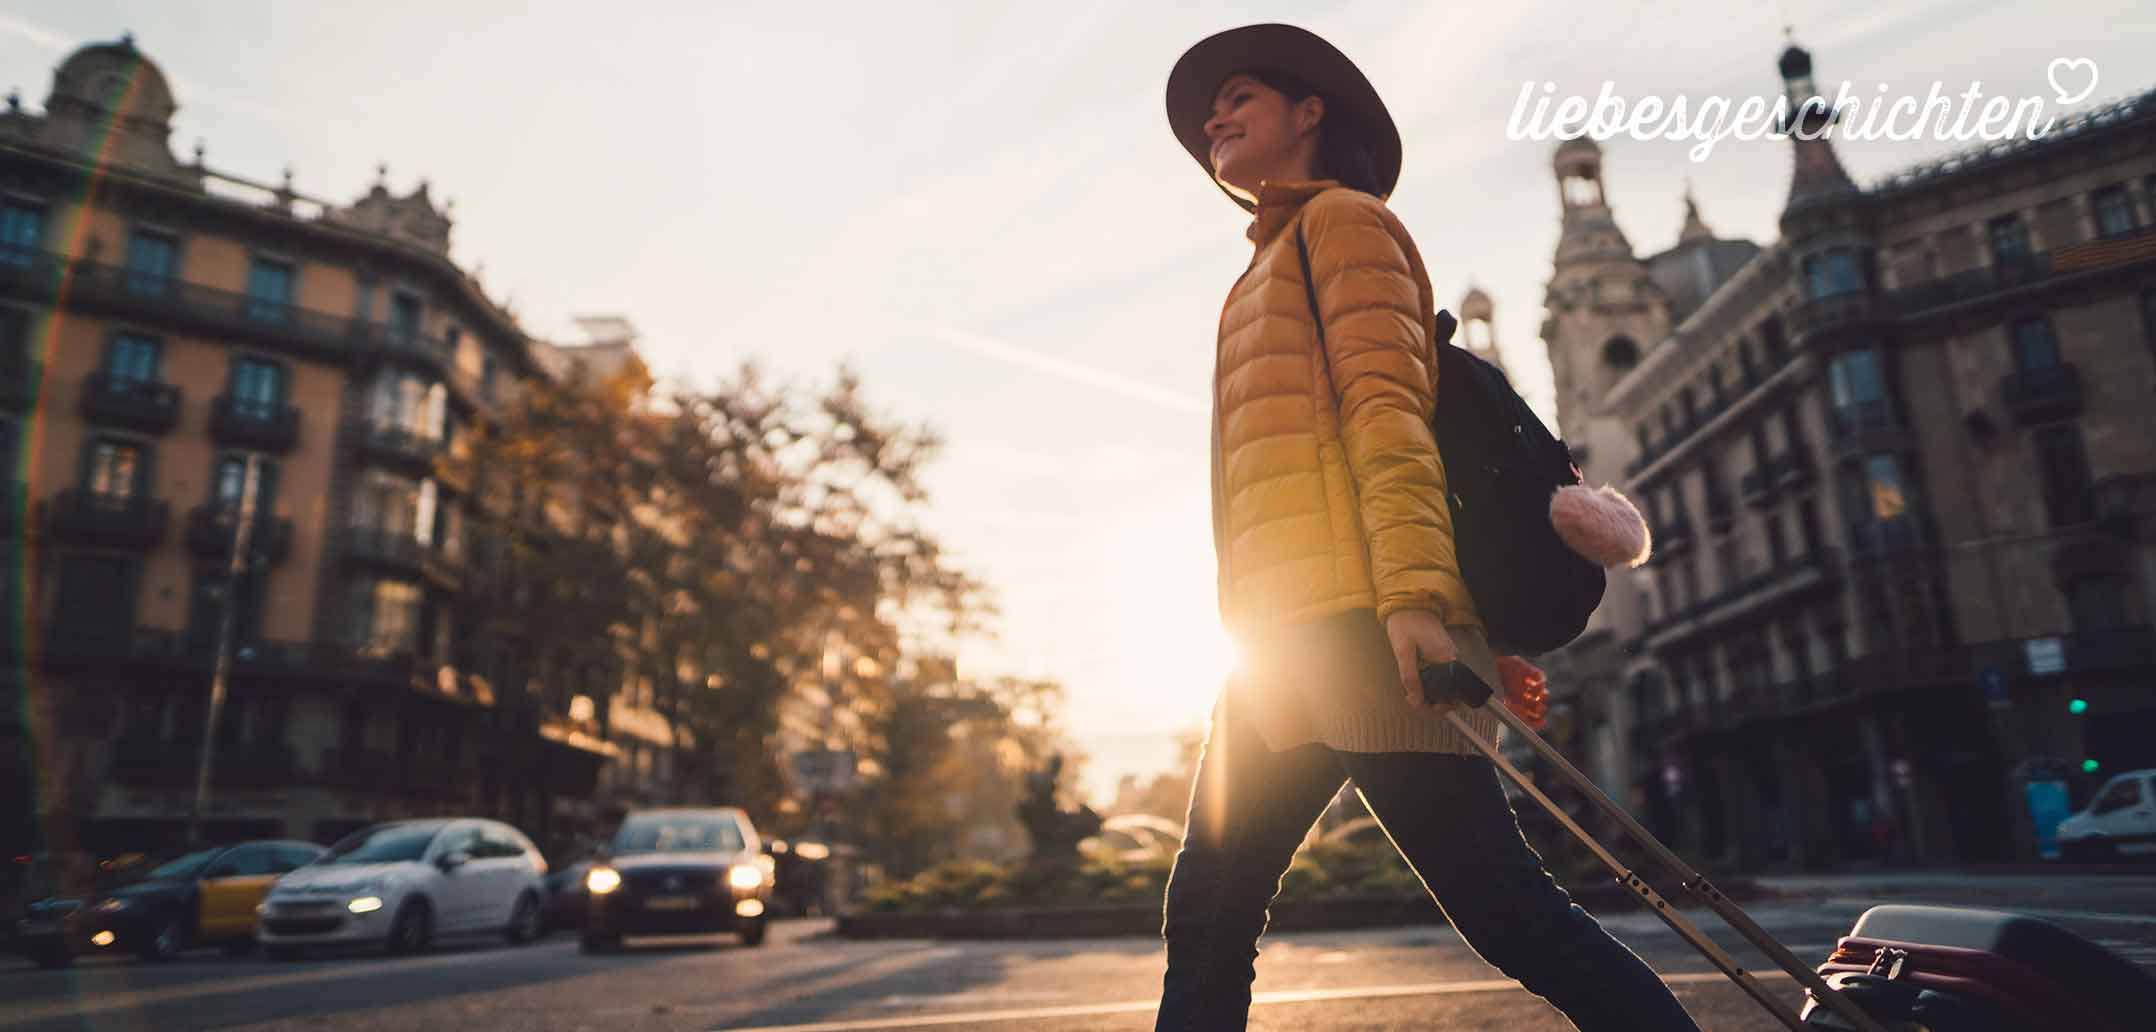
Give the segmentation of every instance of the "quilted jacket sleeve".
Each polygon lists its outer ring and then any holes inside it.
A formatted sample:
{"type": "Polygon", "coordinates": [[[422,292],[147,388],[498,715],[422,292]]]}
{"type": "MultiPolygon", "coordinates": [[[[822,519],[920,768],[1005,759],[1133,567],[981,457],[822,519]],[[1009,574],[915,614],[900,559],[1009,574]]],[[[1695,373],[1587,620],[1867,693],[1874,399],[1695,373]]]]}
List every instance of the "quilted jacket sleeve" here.
{"type": "Polygon", "coordinates": [[[1376,197],[1335,189],[1309,201],[1303,216],[1319,308],[1324,320],[1325,358],[1340,410],[1343,444],[1357,490],[1369,551],[1379,621],[1402,608],[1430,609],[1447,625],[1480,624],[1458,567],[1446,491],[1446,475],[1429,426],[1435,403],[1434,356],[1427,338],[1420,284],[1388,214],[1376,197]]]}

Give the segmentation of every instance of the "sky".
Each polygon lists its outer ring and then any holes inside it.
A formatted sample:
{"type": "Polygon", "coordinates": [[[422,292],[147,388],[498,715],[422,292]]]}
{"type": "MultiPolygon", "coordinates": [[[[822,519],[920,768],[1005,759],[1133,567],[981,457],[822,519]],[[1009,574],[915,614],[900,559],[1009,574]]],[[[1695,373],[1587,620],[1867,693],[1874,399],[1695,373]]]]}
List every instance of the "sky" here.
{"type": "MultiPolygon", "coordinates": [[[[1550,374],[1537,330],[1559,222],[1550,143],[1505,138],[1516,95],[1529,80],[1591,97],[1607,79],[1622,97],[1774,96],[1785,25],[1813,52],[1818,80],[1921,96],[1933,81],[2013,96],[2047,96],[2046,64],[2058,56],[2096,61],[2098,88],[2072,111],[2156,85],[2156,6],[2137,0],[2026,3],[1971,0],[1418,4],[1358,0],[1324,3],[582,3],[376,0],[359,19],[344,8],[235,0],[209,4],[43,0],[0,3],[0,71],[39,109],[56,65],[73,47],[131,31],[177,92],[173,148],[185,156],[200,139],[211,167],[267,182],[291,165],[299,191],[344,203],[366,191],[381,163],[400,194],[421,181],[456,203],[453,253],[538,336],[570,340],[573,315],[626,315],[661,376],[708,385],[748,360],[808,388],[848,362],[883,417],[932,427],[948,444],[926,476],[932,502],[922,517],[960,565],[992,585],[1003,612],[998,638],[958,643],[963,675],[1055,677],[1070,696],[1063,722],[1090,756],[1084,787],[1105,801],[1119,776],[1169,767],[1178,734],[1201,727],[1232,659],[1216,619],[1205,404],[1220,303],[1250,257],[1245,215],[1220,195],[1167,131],[1161,91],[1176,56],[1201,37],[1243,23],[1289,20],[1325,36],[1357,62],[1385,98],[1405,140],[1404,174],[1392,200],[1428,263],[1440,303],[1453,307],[1472,283],[1494,295],[1496,336],[1517,384],[1548,417],[1550,374]]],[[[1788,185],[1789,143],[1725,141],[1696,164],[1681,141],[1606,141],[1606,196],[1642,257],[1675,242],[1686,181],[1717,234],[1770,243],[1788,185]]],[[[1843,163],[1861,184],[1962,144],[1843,142],[1843,163]]]]}

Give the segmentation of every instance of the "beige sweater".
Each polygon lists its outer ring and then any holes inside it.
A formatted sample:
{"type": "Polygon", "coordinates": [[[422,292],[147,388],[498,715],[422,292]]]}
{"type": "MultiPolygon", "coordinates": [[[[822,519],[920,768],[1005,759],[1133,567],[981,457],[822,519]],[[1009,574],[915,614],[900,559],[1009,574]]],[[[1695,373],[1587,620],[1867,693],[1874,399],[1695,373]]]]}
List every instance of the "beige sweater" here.
{"type": "MultiPolygon", "coordinates": [[[[1238,642],[1241,660],[1224,687],[1228,705],[1243,709],[1273,752],[1315,742],[1345,752],[1425,752],[1476,755],[1476,750],[1444,718],[1444,710],[1426,710],[1408,705],[1390,644],[1372,606],[1257,632],[1238,642]]],[[[1503,692],[1494,656],[1482,630],[1472,626],[1448,627],[1463,661],[1494,689],[1503,692]]],[[[1497,743],[1501,724],[1486,705],[1469,714],[1469,724],[1486,742],[1497,743]]],[[[1212,462],[1216,485],[1221,476],[1218,419],[1214,420],[1212,462]]],[[[1223,592],[1227,583],[1224,556],[1217,556],[1223,592]]],[[[1489,705],[1502,705],[1500,693],[1489,705]]]]}

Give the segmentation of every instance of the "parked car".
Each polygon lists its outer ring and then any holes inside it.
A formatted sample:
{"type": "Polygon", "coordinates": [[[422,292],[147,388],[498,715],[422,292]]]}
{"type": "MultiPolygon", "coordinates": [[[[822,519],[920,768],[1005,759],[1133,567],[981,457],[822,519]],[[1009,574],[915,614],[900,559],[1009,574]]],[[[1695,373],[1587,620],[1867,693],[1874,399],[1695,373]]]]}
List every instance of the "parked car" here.
{"type": "Polygon", "coordinates": [[[362,829],[337,842],[320,861],[278,880],[261,909],[256,935],[269,956],[288,960],[310,947],[368,944],[396,954],[428,949],[438,936],[480,933],[501,934],[511,943],[528,942],[540,935],[546,861],[521,831],[497,821],[469,818],[395,821],[362,829]]]}
{"type": "Polygon", "coordinates": [[[253,948],[256,910],[275,879],[324,855],[324,848],[304,841],[264,840],[210,848],[188,853],[149,868],[138,880],[101,893],[70,915],[68,939],[78,953],[130,951],[149,961],[169,960],[186,948],[217,944],[236,954],[253,948]]]}
{"type": "Polygon", "coordinates": [[[618,948],[626,935],[736,932],[746,946],[759,946],[766,937],[773,868],[747,815],[735,808],[652,809],[630,813],[586,874],[584,885],[590,900],[579,942],[587,954],[618,948]]]}
{"type": "Polygon", "coordinates": [[[2073,859],[2109,859],[2120,856],[2156,854],[2156,769],[2144,769],[2117,774],[2094,795],[2086,808],[2058,824],[2057,835],[2063,857],[2073,859]]]}
{"type": "Polygon", "coordinates": [[[0,875],[0,919],[5,919],[8,950],[25,956],[42,967],[55,968],[70,965],[76,957],[67,936],[67,918],[81,906],[84,896],[92,891],[95,859],[85,853],[40,852],[16,856],[0,875]]]}

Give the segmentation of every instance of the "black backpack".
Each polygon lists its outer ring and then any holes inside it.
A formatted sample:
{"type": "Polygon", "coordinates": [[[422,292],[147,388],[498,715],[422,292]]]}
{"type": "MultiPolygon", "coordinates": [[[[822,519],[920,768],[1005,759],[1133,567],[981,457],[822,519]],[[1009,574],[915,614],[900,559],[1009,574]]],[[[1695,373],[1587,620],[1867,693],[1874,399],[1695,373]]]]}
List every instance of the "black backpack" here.
{"type": "MultiPolygon", "coordinates": [[[[1496,366],[1449,342],[1458,323],[1448,311],[1438,310],[1431,339],[1437,360],[1437,396],[1431,430],[1446,472],[1457,562],[1493,646],[1500,653],[1532,655],[1560,648],[1580,635],[1607,586],[1603,568],[1572,549],[1558,536],[1548,513],[1552,496],[1559,488],[1582,482],[1566,445],[1546,428],[1496,366]]],[[[1294,227],[1308,300],[1322,347],[1325,332],[1300,219],[1294,227]]]]}

